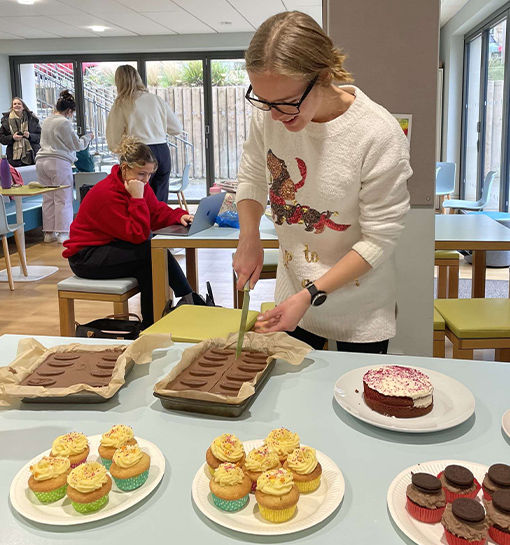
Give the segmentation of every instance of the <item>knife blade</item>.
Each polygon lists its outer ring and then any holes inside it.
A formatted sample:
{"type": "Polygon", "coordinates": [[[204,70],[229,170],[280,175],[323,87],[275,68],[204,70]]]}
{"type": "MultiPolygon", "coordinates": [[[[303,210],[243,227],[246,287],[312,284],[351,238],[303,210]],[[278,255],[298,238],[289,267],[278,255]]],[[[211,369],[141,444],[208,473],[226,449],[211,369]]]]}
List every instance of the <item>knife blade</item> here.
{"type": "Polygon", "coordinates": [[[243,289],[244,294],[240,326],[236,350],[236,359],[240,357],[242,351],[244,335],[246,331],[246,326],[250,300],[250,281],[248,280],[245,285],[243,289]]]}

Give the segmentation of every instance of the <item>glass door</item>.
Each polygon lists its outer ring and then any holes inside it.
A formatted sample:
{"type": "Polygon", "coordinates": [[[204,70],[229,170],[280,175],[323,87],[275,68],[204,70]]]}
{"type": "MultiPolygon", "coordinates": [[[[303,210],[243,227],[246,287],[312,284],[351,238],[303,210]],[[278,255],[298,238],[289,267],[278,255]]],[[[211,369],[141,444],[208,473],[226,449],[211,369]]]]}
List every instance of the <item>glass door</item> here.
{"type": "Polygon", "coordinates": [[[467,77],[465,95],[464,127],[464,146],[463,169],[462,177],[463,181],[463,198],[467,200],[477,200],[478,191],[479,137],[480,94],[482,40],[482,36],[480,35],[467,44],[466,49],[467,60],[466,73],[467,77]]]}
{"type": "MultiPolygon", "coordinates": [[[[204,69],[202,60],[159,60],[146,62],[147,85],[150,92],[158,95],[168,103],[180,121],[183,127],[182,135],[169,136],[168,144],[171,152],[172,168],[170,189],[178,187],[185,171],[189,171],[189,182],[184,192],[187,201],[201,199],[207,195],[207,180],[205,134],[204,81],[204,69]]],[[[169,197],[169,202],[177,202],[177,195],[174,191],[169,197]]]]}
{"type": "Polygon", "coordinates": [[[481,185],[482,190],[486,175],[492,170],[496,173],[489,196],[489,200],[484,210],[500,210],[500,185],[503,127],[504,91],[505,60],[506,19],[489,29],[488,36],[488,46],[485,54],[486,58],[487,73],[485,95],[485,109],[482,140],[485,144],[483,148],[481,185]]]}

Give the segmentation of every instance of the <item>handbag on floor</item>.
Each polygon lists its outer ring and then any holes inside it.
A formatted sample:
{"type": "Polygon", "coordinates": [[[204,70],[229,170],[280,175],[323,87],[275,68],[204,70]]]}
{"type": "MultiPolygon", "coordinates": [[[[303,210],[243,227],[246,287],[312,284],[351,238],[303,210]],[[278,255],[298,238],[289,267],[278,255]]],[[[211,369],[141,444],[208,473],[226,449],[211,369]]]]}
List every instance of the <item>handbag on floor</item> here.
{"type": "Polygon", "coordinates": [[[198,306],[220,306],[215,304],[214,296],[211,287],[210,282],[206,282],[207,289],[207,293],[205,298],[201,295],[195,292],[192,292],[192,302],[188,302],[181,299],[174,307],[172,299],[168,301],[165,306],[162,313],[162,317],[166,315],[179,306],[186,304],[190,304],[198,306]]]}
{"type": "Polygon", "coordinates": [[[80,324],[75,321],[76,329],[76,337],[113,339],[132,340],[137,339],[142,329],[142,321],[136,314],[130,313],[128,314],[113,314],[101,319],[94,320],[85,324],[80,324]],[[135,320],[128,319],[133,316],[135,320]]]}

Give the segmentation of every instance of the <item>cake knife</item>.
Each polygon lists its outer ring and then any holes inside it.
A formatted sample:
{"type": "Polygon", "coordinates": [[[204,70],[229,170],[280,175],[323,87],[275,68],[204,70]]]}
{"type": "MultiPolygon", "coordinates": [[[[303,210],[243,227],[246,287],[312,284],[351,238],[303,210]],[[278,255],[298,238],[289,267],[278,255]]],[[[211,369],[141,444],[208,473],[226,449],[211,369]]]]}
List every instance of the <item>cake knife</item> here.
{"type": "Polygon", "coordinates": [[[236,352],[236,359],[240,357],[242,351],[244,335],[246,331],[246,326],[250,300],[250,280],[248,280],[245,285],[243,289],[244,294],[240,326],[238,337],[236,352]]]}

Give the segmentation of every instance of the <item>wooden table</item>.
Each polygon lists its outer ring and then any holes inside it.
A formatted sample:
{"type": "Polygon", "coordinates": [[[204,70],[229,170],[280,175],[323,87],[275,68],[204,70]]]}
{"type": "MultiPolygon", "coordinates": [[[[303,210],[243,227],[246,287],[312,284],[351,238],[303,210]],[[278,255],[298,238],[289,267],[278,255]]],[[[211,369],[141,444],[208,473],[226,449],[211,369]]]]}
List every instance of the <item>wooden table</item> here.
{"type": "MultiPolygon", "coordinates": [[[[16,207],[16,220],[17,224],[24,224],[22,202],[23,197],[37,196],[49,192],[67,188],[69,185],[63,186],[39,188],[31,188],[24,186],[7,189],[0,188],[0,195],[5,196],[10,196],[14,198],[16,207]]],[[[27,266],[28,276],[24,275],[21,267],[12,267],[12,273],[14,281],[31,282],[39,280],[57,272],[59,268],[50,266],[27,266]]],[[[20,230],[22,235],[20,238],[20,250],[23,254],[26,262],[26,254],[25,245],[24,226],[20,230]]],[[[0,272],[0,281],[8,281],[6,269],[0,272]]]]}
{"type": "MultiPolygon", "coordinates": [[[[152,254],[152,267],[154,311],[154,320],[160,319],[165,305],[170,298],[170,289],[168,283],[167,250],[171,248],[185,248],[186,254],[186,275],[193,290],[198,291],[198,277],[197,248],[237,248],[240,230],[232,228],[222,228],[215,226],[189,237],[170,235],[157,235],[151,240],[152,254]]],[[[263,215],[260,226],[260,237],[264,248],[278,248],[279,244],[272,220],[263,215]]]]}
{"type": "Polygon", "coordinates": [[[492,219],[482,214],[464,215],[435,215],[435,250],[469,250],[473,251],[472,298],[485,298],[486,271],[486,250],[501,251],[510,251],[510,230],[492,219]]]}

